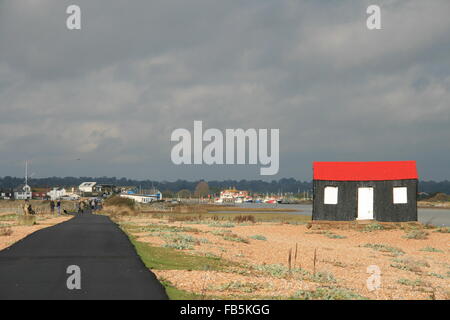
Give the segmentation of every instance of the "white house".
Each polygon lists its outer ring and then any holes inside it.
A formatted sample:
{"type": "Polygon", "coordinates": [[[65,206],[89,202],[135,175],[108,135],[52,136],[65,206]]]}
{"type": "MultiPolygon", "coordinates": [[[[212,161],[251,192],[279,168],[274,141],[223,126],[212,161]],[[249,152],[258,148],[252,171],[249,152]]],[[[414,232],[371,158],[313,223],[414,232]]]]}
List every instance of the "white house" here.
{"type": "Polygon", "coordinates": [[[17,200],[28,200],[32,199],[32,194],[31,187],[27,184],[24,185],[19,187],[14,191],[14,198],[17,200]]]}
{"type": "Polygon", "coordinates": [[[66,190],[63,188],[52,188],[54,189],[47,193],[47,197],[48,195],[52,201],[60,199],[65,196],[67,195],[66,190]]]}
{"type": "Polygon", "coordinates": [[[84,182],[78,187],[79,191],[80,191],[84,193],[90,193],[94,192],[94,189],[97,183],[95,182],[84,182]]]}

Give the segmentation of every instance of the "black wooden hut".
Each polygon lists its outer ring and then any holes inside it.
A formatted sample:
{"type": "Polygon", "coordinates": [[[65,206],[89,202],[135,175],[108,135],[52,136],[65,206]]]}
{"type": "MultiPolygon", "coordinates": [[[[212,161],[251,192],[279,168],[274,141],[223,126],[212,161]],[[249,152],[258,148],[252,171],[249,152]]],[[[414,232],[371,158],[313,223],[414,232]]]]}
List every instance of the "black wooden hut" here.
{"type": "Polygon", "coordinates": [[[313,187],[314,191],[312,220],[319,220],[348,221],[355,220],[373,220],[389,222],[417,221],[417,206],[418,176],[415,161],[388,161],[384,162],[313,162],[313,187]]]}

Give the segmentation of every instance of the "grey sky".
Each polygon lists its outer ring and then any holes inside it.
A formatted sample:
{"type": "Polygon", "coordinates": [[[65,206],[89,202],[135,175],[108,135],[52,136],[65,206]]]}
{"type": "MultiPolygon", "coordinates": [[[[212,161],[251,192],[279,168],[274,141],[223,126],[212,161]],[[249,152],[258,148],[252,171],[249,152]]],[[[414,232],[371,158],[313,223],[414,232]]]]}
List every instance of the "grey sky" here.
{"type": "Polygon", "coordinates": [[[0,175],[22,176],[24,160],[29,159],[37,177],[83,175],[162,179],[251,179],[289,177],[311,179],[311,161],[418,160],[421,179],[450,179],[450,18],[450,0],[309,1],[251,0],[244,1],[178,0],[120,0],[19,0],[0,0],[0,175]],[[280,128],[280,170],[277,176],[259,177],[259,166],[174,166],[170,160],[170,133],[177,128],[193,129],[193,120],[203,120],[205,128],[280,128]],[[380,4],[382,12],[382,30],[370,31],[366,28],[366,9],[369,4],[380,4]],[[82,12],[82,31],[66,30],[66,7],[71,4],[80,5],[82,12]]]}

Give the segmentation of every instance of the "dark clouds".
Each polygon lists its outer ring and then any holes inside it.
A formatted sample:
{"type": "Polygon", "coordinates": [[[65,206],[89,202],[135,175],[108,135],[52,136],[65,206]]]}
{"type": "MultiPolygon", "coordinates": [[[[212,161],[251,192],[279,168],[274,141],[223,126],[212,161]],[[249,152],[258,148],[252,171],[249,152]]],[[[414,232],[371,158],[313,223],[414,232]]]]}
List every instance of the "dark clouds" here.
{"type": "Polygon", "coordinates": [[[450,4],[447,0],[378,1],[382,9],[382,31],[368,31],[365,26],[367,1],[212,1],[208,0],[172,1],[108,1],[2,0],[0,7],[0,175],[20,175],[22,160],[31,159],[37,176],[62,175],[103,175],[163,179],[192,178],[260,178],[258,166],[238,167],[173,166],[170,161],[170,133],[177,128],[192,128],[194,120],[203,120],[205,127],[228,128],[280,128],[280,176],[310,179],[312,160],[418,160],[422,179],[450,179],[449,123],[450,77],[450,21],[447,16],[450,11],[450,4]],[[65,28],[66,6],[75,3],[82,7],[82,31],[69,31],[65,28]]]}

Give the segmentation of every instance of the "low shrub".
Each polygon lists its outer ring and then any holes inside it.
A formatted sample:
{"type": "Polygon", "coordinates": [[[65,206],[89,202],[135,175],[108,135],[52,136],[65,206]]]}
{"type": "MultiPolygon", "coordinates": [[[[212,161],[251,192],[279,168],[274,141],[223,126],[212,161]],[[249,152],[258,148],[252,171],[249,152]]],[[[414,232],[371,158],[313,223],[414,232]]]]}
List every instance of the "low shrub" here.
{"type": "Polygon", "coordinates": [[[252,215],[237,215],[233,220],[238,223],[243,223],[248,222],[255,223],[256,221],[255,217],[252,215]]]}
{"type": "Polygon", "coordinates": [[[18,215],[18,217],[17,221],[19,225],[26,226],[31,226],[36,224],[36,217],[31,215],[18,215]]]}
{"type": "Polygon", "coordinates": [[[105,206],[106,206],[127,207],[132,210],[136,209],[135,208],[135,201],[131,199],[121,197],[116,195],[117,196],[113,196],[105,200],[104,205],[105,206]]]}
{"type": "Polygon", "coordinates": [[[366,244],[362,247],[370,248],[374,250],[382,252],[386,252],[391,253],[396,256],[403,255],[405,252],[399,248],[393,247],[387,245],[381,244],[366,244]]]}
{"type": "Polygon", "coordinates": [[[437,229],[433,232],[446,233],[450,233],[450,227],[441,227],[437,229]]]}
{"type": "Polygon", "coordinates": [[[404,237],[404,238],[409,239],[415,239],[420,240],[427,239],[429,234],[428,233],[428,232],[421,230],[410,230],[409,233],[408,231],[404,237]]]}
{"type": "Polygon", "coordinates": [[[366,225],[363,230],[365,232],[370,232],[380,230],[384,230],[384,228],[381,224],[377,223],[371,223],[367,225],[366,225]]]}
{"type": "Polygon", "coordinates": [[[249,238],[257,240],[266,241],[267,239],[265,236],[261,235],[252,235],[254,236],[250,236],[249,238]]]}
{"type": "Polygon", "coordinates": [[[428,246],[426,247],[421,249],[420,251],[433,252],[437,252],[441,253],[444,251],[428,246]]]}
{"type": "Polygon", "coordinates": [[[309,291],[303,290],[297,291],[293,297],[294,299],[309,300],[361,300],[368,299],[364,297],[349,290],[344,288],[332,287],[320,287],[313,291],[309,291]]]}

